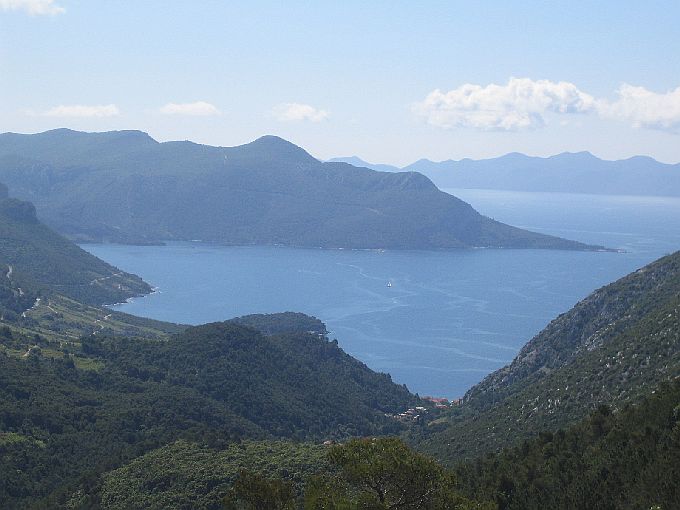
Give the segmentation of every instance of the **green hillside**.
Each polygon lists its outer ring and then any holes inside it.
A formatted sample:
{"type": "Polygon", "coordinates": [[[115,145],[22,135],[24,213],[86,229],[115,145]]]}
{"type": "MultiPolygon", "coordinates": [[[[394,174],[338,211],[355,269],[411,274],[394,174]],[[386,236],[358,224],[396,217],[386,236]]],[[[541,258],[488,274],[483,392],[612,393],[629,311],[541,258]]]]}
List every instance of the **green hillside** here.
{"type": "MultiPolygon", "coordinates": [[[[384,413],[400,412],[418,400],[403,387],[395,384],[386,375],[374,373],[317,332],[291,331],[289,314],[281,314],[281,328],[289,333],[266,336],[253,329],[228,322],[190,328],[165,340],[91,335],[81,338],[79,343],[58,344],[0,329],[0,435],[8,440],[0,448],[0,472],[12,474],[0,480],[0,500],[6,501],[5,508],[22,507],[47,496],[52,505],[60,506],[83,484],[99,482],[98,474],[112,469],[152,449],[183,439],[222,448],[235,440],[277,438],[320,441],[324,439],[399,432],[404,426],[384,413]]],[[[268,318],[269,329],[274,327],[275,318],[268,318]]]]}
{"type": "MultiPolygon", "coordinates": [[[[7,197],[0,199],[0,275],[3,281],[0,285],[0,293],[6,296],[11,288],[15,294],[29,293],[33,296],[40,294],[58,293],[89,304],[97,304],[121,302],[128,298],[150,292],[151,288],[137,276],[123,272],[88,253],[39,222],[32,204],[7,197]]],[[[22,300],[21,307],[29,308],[22,300]]],[[[10,309],[18,310],[8,303],[10,309]]]]}
{"type": "MultiPolygon", "coordinates": [[[[287,501],[289,505],[275,508],[376,508],[433,509],[563,510],[674,509],[680,507],[680,489],[677,483],[680,472],[680,378],[664,384],[634,405],[627,405],[616,413],[604,405],[572,426],[552,432],[545,431],[515,447],[446,470],[427,457],[414,452],[396,438],[365,438],[327,447],[302,443],[251,441],[218,449],[181,441],[153,451],[103,476],[103,483],[92,492],[103,508],[218,509],[225,496],[257,506],[235,508],[273,508],[271,499],[287,501]]],[[[85,501],[82,492],[76,492],[70,501],[85,501]]]]}
{"type": "MultiPolygon", "coordinates": [[[[461,495],[455,486],[453,475],[431,459],[415,452],[396,437],[352,439],[344,443],[324,446],[290,442],[250,441],[217,450],[182,441],[154,451],[104,475],[97,499],[105,509],[221,509],[301,509],[442,510],[493,510],[493,504],[476,502],[461,495]]],[[[77,494],[71,501],[78,501],[77,494]]]]}
{"type": "Polygon", "coordinates": [[[296,332],[266,337],[252,329],[228,322],[192,327],[163,343],[93,337],[83,340],[84,352],[111,362],[129,374],[137,374],[140,379],[177,383],[199,389],[201,393],[228,405],[229,409],[279,437],[310,438],[367,434],[381,430],[397,430],[393,420],[386,419],[383,413],[401,410],[417,400],[405,389],[393,383],[389,376],[375,373],[340,349],[336,342],[307,332],[296,332]],[[338,384],[337,377],[342,377],[342,384],[338,384]]]}
{"type": "Polygon", "coordinates": [[[152,339],[165,339],[169,335],[184,330],[186,326],[149,319],[114,311],[108,308],[84,304],[61,295],[53,294],[41,298],[32,305],[30,309],[12,321],[5,321],[14,331],[28,337],[37,335],[50,344],[61,345],[65,343],[79,346],[81,338],[94,335],[137,337],[152,339]]]}
{"type": "Polygon", "coordinates": [[[327,470],[326,448],[318,444],[277,441],[245,441],[230,445],[223,449],[215,449],[184,441],[178,441],[140,457],[120,468],[104,475],[100,496],[102,509],[150,509],[164,510],[184,508],[199,509],[220,509],[222,501],[242,470],[254,472],[268,478],[281,478],[296,484],[303,484],[308,477],[323,469],[327,470]]]}
{"type": "Polygon", "coordinates": [[[626,509],[680,509],[680,379],[671,384],[666,384],[634,406],[625,406],[619,413],[613,413],[609,407],[603,406],[587,418],[568,429],[541,433],[538,437],[519,446],[459,467],[456,471],[457,485],[471,497],[495,501],[500,510],[584,509],[617,510],[626,509]]]}
{"type": "Polygon", "coordinates": [[[594,292],[568,312],[558,317],[524,347],[511,364],[491,374],[467,393],[462,404],[447,416],[429,425],[427,432],[412,439],[419,447],[446,462],[451,463],[509,446],[545,430],[556,430],[577,421],[604,404],[618,409],[647,395],[663,381],[680,376],[680,252],[676,252],[594,292]]]}
{"type": "Polygon", "coordinates": [[[181,326],[133,316],[113,311],[99,305],[117,302],[150,292],[151,288],[137,276],[121,271],[90,254],[44,225],[37,218],[32,204],[7,197],[7,188],[0,183],[0,321],[23,337],[37,336],[44,342],[60,345],[66,343],[78,346],[80,337],[93,334],[122,335],[150,338],[162,338],[182,330],[181,326]]]}
{"type": "Polygon", "coordinates": [[[60,129],[33,135],[0,134],[0,179],[8,184],[13,195],[35,203],[40,217],[56,230],[75,239],[142,243],[198,239],[208,242],[245,245],[256,244],[335,248],[443,249],[477,247],[596,249],[582,244],[511,227],[478,214],[470,205],[437,189],[425,176],[414,172],[392,173],[378,172],[341,163],[322,163],[295,145],[270,135],[238,147],[214,147],[185,142],[159,143],[137,130],[89,134],[60,129]]]}
{"type": "Polygon", "coordinates": [[[325,324],[318,319],[299,312],[284,312],[275,314],[255,314],[238,317],[230,320],[229,322],[250,327],[257,330],[266,335],[271,335],[300,332],[304,332],[321,335],[327,335],[327,330],[325,324]]]}

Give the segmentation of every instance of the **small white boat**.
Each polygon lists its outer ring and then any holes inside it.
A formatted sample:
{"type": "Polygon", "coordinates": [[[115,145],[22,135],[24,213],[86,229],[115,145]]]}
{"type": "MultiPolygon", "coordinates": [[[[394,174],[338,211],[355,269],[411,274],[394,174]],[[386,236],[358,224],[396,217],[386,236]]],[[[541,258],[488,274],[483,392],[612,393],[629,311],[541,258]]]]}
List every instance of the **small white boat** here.
{"type": "Polygon", "coordinates": [[[387,287],[391,287],[390,288],[392,287],[392,282],[390,281],[387,282],[387,287]]]}

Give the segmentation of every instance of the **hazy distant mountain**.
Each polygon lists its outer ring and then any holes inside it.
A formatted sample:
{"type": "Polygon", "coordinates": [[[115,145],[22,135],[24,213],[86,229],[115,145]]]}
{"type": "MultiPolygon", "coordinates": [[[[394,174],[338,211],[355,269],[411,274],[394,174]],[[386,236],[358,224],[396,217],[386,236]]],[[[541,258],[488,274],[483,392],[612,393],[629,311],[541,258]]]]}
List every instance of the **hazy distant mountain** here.
{"type": "Polygon", "coordinates": [[[600,159],[588,152],[564,153],[545,158],[528,156],[520,153],[510,153],[500,157],[480,160],[464,159],[438,162],[422,159],[402,168],[390,165],[369,163],[355,156],[334,158],[328,161],[341,161],[360,167],[389,172],[412,171],[421,173],[429,178],[440,188],[496,189],[501,190],[604,194],[680,196],[680,164],[664,164],[646,156],[637,156],[624,160],[610,161],[600,159]]]}
{"type": "Polygon", "coordinates": [[[322,163],[295,145],[272,135],[238,147],[213,147],[184,141],[159,143],[140,131],[85,133],[60,129],[33,135],[0,134],[0,180],[6,183],[13,195],[34,202],[43,221],[75,239],[144,242],[193,239],[230,244],[257,244],[336,248],[445,249],[467,247],[492,247],[590,249],[585,245],[511,227],[478,214],[469,204],[438,190],[429,179],[415,172],[386,173],[359,168],[343,163],[322,163]]]}
{"type": "Polygon", "coordinates": [[[405,167],[402,171],[416,171],[428,176],[439,188],[462,188],[605,194],[658,195],[680,196],[680,164],[671,165],[662,163],[645,156],[637,156],[625,160],[613,161],[602,160],[587,152],[565,153],[545,158],[527,156],[519,153],[512,153],[497,158],[481,160],[464,159],[457,161],[450,160],[437,163],[423,159],[405,167]]]}
{"type": "Polygon", "coordinates": [[[351,156],[349,157],[338,157],[329,159],[328,162],[338,162],[347,163],[357,167],[362,167],[371,169],[376,171],[387,172],[398,172],[402,170],[399,167],[391,165],[385,164],[376,164],[367,162],[356,156],[351,156]]]}

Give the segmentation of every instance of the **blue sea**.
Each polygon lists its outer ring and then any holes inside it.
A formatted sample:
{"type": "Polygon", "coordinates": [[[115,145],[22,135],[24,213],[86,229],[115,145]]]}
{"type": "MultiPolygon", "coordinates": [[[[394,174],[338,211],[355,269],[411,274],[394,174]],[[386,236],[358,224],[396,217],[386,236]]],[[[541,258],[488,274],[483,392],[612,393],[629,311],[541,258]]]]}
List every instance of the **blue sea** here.
{"type": "Polygon", "coordinates": [[[136,273],[158,289],[154,294],[114,307],[122,312],[193,325],[247,314],[298,310],[322,319],[342,348],[375,370],[390,373],[394,381],[420,394],[457,398],[486,375],[511,361],[521,347],[546,325],[592,291],[680,247],[680,198],[611,196],[469,190],[445,190],[467,201],[486,216],[531,230],[623,250],[625,253],[577,252],[539,250],[371,251],[296,249],[279,247],[230,247],[191,243],[173,243],[166,246],[82,245],[86,250],[126,271],[136,273]]]}

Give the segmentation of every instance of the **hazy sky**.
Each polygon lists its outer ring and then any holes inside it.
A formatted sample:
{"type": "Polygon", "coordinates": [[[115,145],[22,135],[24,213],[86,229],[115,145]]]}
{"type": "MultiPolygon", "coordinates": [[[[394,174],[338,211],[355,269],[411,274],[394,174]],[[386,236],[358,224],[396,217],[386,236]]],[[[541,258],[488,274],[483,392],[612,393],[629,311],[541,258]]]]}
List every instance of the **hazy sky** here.
{"type": "Polygon", "coordinates": [[[302,146],[318,158],[355,155],[370,161],[404,165],[424,156],[433,160],[490,157],[514,151],[537,155],[586,150],[611,160],[644,153],[666,162],[680,162],[680,1],[460,1],[354,1],[264,2],[190,1],[0,0],[0,131],[36,132],[62,126],[82,130],[141,129],[160,140],[185,139],[216,145],[237,145],[266,134],[277,134],[302,146]]]}

